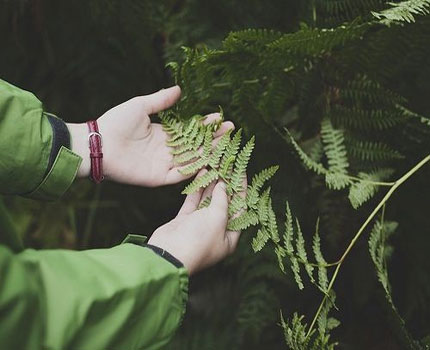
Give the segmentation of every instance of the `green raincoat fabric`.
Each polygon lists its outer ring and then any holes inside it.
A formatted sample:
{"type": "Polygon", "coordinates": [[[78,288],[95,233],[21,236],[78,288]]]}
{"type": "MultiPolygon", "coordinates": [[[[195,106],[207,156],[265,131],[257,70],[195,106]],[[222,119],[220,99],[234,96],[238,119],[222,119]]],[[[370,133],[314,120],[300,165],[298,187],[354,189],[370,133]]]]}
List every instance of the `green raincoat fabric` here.
{"type": "MultiPolygon", "coordinates": [[[[162,349],[172,336],[183,318],[188,294],[188,275],[184,266],[179,268],[150,249],[137,244],[127,243],[108,249],[98,249],[82,251],[24,249],[13,231],[13,224],[7,214],[7,209],[0,201],[0,349],[23,350],[29,349],[82,350],[101,350],[162,349]]],[[[64,145],[59,148],[54,160],[50,161],[55,136],[55,132],[40,101],[32,94],[0,80],[0,193],[7,195],[21,195],[35,199],[56,200],[66,191],[76,177],[81,158],[64,145]]],[[[144,236],[134,236],[127,241],[145,241],[144,236]]]]}

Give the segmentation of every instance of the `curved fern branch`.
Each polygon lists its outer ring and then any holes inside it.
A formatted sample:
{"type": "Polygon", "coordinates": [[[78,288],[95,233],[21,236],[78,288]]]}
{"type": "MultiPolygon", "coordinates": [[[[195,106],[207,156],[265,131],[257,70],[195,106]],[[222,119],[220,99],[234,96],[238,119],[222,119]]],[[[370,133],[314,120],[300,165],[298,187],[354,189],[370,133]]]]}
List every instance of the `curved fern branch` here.
{"type": "MultiPolygon", "coordinates": [[[[368,225],[377,214],[384,206],[395,191],[407,180],[423,166],[430,161],[430,154],[424,158],[394,183],[394,184],[375,208],[362,225],[357,232],[340,258],[336,263],[336,268],[330,281],[327,290],[328,294],[333,286],[343,262],[350,252],[368,225]]],[[[319,316],[322,311],[327,300],[327,295],[325,295],[322,300],[310,326],[307,333],[309,337],[312,333],[313,328],[319,316]]]]}

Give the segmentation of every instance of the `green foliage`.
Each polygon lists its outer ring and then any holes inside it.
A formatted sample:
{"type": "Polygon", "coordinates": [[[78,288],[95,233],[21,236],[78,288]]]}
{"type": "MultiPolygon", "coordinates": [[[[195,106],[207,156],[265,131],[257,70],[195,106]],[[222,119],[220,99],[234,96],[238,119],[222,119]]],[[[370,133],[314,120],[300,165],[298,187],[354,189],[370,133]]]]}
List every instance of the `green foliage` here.
{"type": "MultiPolygon", "coordinates": [[[[241,149],[242,131],[237,131],[233,136],[231,131],[226,132],[217,142],[214,147],[213,133],[218,129],[222,119],[218,122],[204,124],[201,116],[197,115],[184,122],[172,112],[161,115],[163,127],[170,138],[165,143],[171,147],[175,163],[184,166],[179,171],[188,176],[196,173],[206,167],[206,172],[197,177],[184,188],[182,194],[190,194],[207,187],[216,180],[221,179],[227,183],[227,193],[232,196],[229,208],[229,216],[228,229],[234,231],[244,230],[251,226],[262,225],[271,237],[275,237],[277,233],[276,220],[267,191],[260,197],[262,186],[274,175],[279,167],[275,166],[263,170],[255,176],[249,187],[249,196],[244,185],[247,169],[255,143],[254,136],[241,149]]],[[[210,205],[210,196],[200,203],[199,209],[205,208],[210,205]]]]}
{"type": "MultiPolygon", "coordinates": [[[[314,2],[311,23],[301,25],[293,34],[269,30],[246,30],[230,33],[218,49],[201,48],[186,52],[185,70],[177,75],[177,81],[183,84],[187,99],[179,109],[189,114],[200,101],[209,102],[214,96],[223,102],[252,133],[269,129],[292,146],[303,165],[315,175],[312,179],[313,187],[321,191],[323,177],[327,189],[340,191],[330,204],[330,218],[344,212],[353,215],[352,209],[359,209],[364,203],[372,201],[381,189],[388,188],[390,193],[399,183],[390,181],[410,156],[415,160],[418,156],[417,149],[428,133],[424,131],[422,137],[412,131],[414,141],[401,141],[410,127],[425,130],[418,123],[426,124],[426,119],[416,112],[411,112],[404,91],[400,93],[395,79],[391,77],[397,68],[387,58],[388,48],[380,49],[378,45],[386,39],[394,47],[402,45],[395,39],[399,32],[379,26],[371,16],[384,11],[385,1],[361,1],[359,9],[352,1],[314,2]],[[339,198],[348,198],[352,208],[345,208],[339,198]],[[322,23],[337,23],[333,28],[317,27],[322,23]]],[[[330,340],[330,329],[339,323],[328,317],[329,310],[334,306],[333,282],[344,259],[343,255],[337,262],[327,263],[322,252],[318,227],[312,241],[312,260],[307,245],[305,231],[286,205],[285,233],[279,235],[276,216],[271,197],[277,192],[268,190],[259,195],[249,192],[247,201],[256,212],[261,225],[252,241],[254,251],[262,253],[266,246],[273,247],[281,271],[287,273],[287,266],[301,291],[309,280],[324,296],[313,321],[309,327],[303,323],[303,316],[294,315],[291,322],[282,321],[287,346],[292,349],[333,349],[334,345],[330,340]]],[[[335,227],[322,215],[322,224],[329,237],[337,237],[340,242],[344,239],[353,220],[349,217],[346,225],[335,227]]],[[[413,35],[406,33],[402,40],[416,42],[413,35]]],[[[419,55],[428,55],[421,50],[419,55]]],[[[400,54],[392,52],[391,57],[400,54]]],[[[364,228],[371,221],[365,221],[364,228]]]]}
{"type": "MultiPolygon", "coordinates": [[[[35,92],[49,110],[72,122],[79,122],[100,115],[113,105],[172,84],[173,80],[164,66],[167,61],[183,92],[173,120],[183,123],[193,116],[212,112],[222,105],[246,138],[256,134],[258,147],[247,170],[251,173],[270,164],[280,164],[281,168],[270,192],[263,181],[252,180],[245,200],[233,190],[229,210],[230,219],[252,209],[263,226],[258,227],[256,235],[243,233],[238,252],[226,262],[195,278],[191,291],[186,321],[169,349],[281,349],[286,347],[276,323],[278,310],[299,310],[297,317],[304,326],[302,314],[311,315],[315,310],[315,288],[297,289],[292,265],[306,288],[310,279],[305,266],[312,266],[317,292],[325,300],[312,327],[308,348],[319,334],[325,308],[334,306],[329,286],[341,252],[357,224],[368,217],[373,204],[393,188],[395,178],[409,169],[430,150],[429,97],[430,66],[428,62],[430,30],[427,1],[343,0],[284,0],[239,2],[230,0],[182,1],[95,0],[83,2],[45,0],[41,1],[0,2],[1,45],[7,48],[0,57],[2,78],[35,92]],[[286,197],[300,220],[300,228],[308,264],[303,264],[298,253],[298,229],[295,216],[291,215],[291,242],[285,242],[280,223],[286,197]],[[347,152],[337,160],[347,170],[331,171],[327,149],[347,152]],[[328,120],[338,141],[327,143],[322,138],[322,126],[328,120]],[[321,234],[312,235],[312,227],[319,214],[321,234]],[[299,161],[309,171],[305,173],[299,166],[299,161]]],[[[427,215],[429,192],[429,171],[423,170],[389,201],[390,220],[399,221],[399,233],[392,242],[396,249],[395,260],[389,270],[398,314],[387,315],[378,296],[384,289],[374,284],[367,254],[363,254],[358,240],[349,263],[339,275],[343,283],[334,285],[341,309],[336,314],[342,321],[342,330],[335,334],[343,348],[410,349],[406,328],[415,336],[424,337],[429,328],[430,281],[427,248],[430,243],[427,215]]],[[[81,182],[55,207],[56,217],[52,217],[53,206],[6,198],[6,205],[27,245],[49,248],[70,248],[107,247],[120,242],[123,230],[149,234],[173,216],[182,201],[175,187],[152,190],[104,183],[99,194],[81,182]]],[[[226,137],[217,149],[209,146],[210,135],[190,126],[188,137],[172,140],[176,160],[189,175],[203,166],[231,176],[239,151],[231,143],[243,144],[236,132],[226,137]]],[[[290,344],[304,344],[289,338],[290,344]]],[[[208,197],[200,206],[211,204],[208,197]]],[[[263,178],[276,170],[269,168],[263,178]]]]}
{"type": "Polygon", "coordinates": [[[344,189],[345,187],[349,187],[349,200],[352,206],[356,209],[360,207],[363,203],[371,199],[376,193],[381,185],[390,185],[382,181],[387,180],[393,173],[393,169],[385,168],[377,169],[367,173],[363,172],[359,172],[356,177],[347,173],[347,169],[349,165],[344,143],[343,131],[334,129],[330,122],[325,121],[321,131],[323,135],[325,153],[328,160],[328,169],[322,164],[314,161],[305,153],[291,136],[291,141],[294,147],[302,161],[304,166],[318,174],[325,174],[325,179],[327,187],[336,190],[344,189]]]}
{"type": "Polygon", "coordinates": [[[393,315],[400,326],[401,337],[403,342],[408,349],[415,350],[427,349],[429,347],[421,345],[418,341],[415,341],[406,329],[406,325],[393,301],[391,289],[388,277],[387,261],[391,256],[393,251],[393,247],[387,243],[398,227],[398,223],[391,221],[385,221],[383,215],[380,220],[376,221],[370,233],[369,240],[369,249],[370,255],[375,267],[377,277],[382,286],[385,293],[385,297],[393,314],[393,315]]]}
{"type": "Polygon", "coordinates": [[[391,169],[384,168],[373,171],[369,173],[359,173],[358,176],[361,180],[353,184],[350,188],[348,197],[352,206],[357,209],[365,202],[372,198],[379,189],[378,183],[380,183],[388,178],[395,172],[391,169]]]}
{"type": "Polygon", "coordinates": [[[331,342],[329,332],[338,326],[339,322],[335,319],[327,316],[330,308],[326,307],[322,312],[318,320],[318,332],[314,328],[309,334],[307,324],[303,322],[304,316],[300,316],[296,313],[293,314],[293,319],[289,322],[284,320],[281,314],[281,326],[284,330],[284,334],[287,346],[292,350],[334,350],[337,343],[331,342]]]}
{"type": "Polygon", "coordinates": [[[430,13],[430,1],[426,0],[408,0],[406,1],[402,1],[398,3],[393,2],[387,3],[391,6],[390,8],[380,12],[372,12],[373,16],[375,16],[381,23],[386,25],[397,24],[403,22],[412,23],[410,22],[415,22],[415,15],[425,15],[430,13]]]}

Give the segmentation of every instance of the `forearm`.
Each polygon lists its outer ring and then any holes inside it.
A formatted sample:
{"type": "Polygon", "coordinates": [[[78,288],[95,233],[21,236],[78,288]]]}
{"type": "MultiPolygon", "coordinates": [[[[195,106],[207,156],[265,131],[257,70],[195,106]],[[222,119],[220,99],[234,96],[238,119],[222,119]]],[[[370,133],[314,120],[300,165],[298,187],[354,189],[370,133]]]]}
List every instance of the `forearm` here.
{"type": "Polygon", "coordinates": [[[66,124],[70,134],[71,144],[71,148],[73,152],[79,155],[83,159],[77,173],[78,177],[83,178],[88,177],[90,173],[89,143],[88,138],[88,126],[84,123],[76,124],[70,123],[66,124]]]}

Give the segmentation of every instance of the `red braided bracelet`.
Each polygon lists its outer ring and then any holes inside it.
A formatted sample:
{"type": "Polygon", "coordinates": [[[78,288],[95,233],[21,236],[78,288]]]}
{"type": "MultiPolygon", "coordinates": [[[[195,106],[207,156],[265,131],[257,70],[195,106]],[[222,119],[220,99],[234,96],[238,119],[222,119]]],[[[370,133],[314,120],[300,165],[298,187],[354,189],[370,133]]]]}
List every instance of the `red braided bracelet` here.
{"type": "Polygon", "coordinates": [[[91,166],[91,170],[90,177],[97,185],[102,182],[104,178],[103,173],[103,166],[102,159],[103,161],[102,144],[102,136],[99,132],[97,121],[93,120],[87,122],[88,127],[89,129],[89,133],[88,137],[90,153],[91,166]]]}

